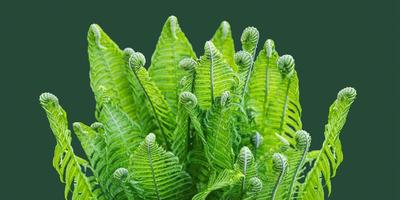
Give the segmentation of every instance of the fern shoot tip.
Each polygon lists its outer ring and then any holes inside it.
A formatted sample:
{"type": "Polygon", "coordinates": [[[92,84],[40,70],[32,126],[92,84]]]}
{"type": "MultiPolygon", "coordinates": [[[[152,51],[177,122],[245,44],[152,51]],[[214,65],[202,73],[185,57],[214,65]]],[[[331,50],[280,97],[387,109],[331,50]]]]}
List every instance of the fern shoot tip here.
{"type": "Polygon", "coordinates": [[[277,62],[278,67],[282,74],[290,77],[293,73],[294,72],[295,62],[294,58],[290,55],[287,55],[287,54],[280,57],[279,58],[277,62]]]}
{"type": "Polygon", "coordinates": [[[39,98],[39,100],[41,103],[42,104],[46,104],[50,102],[52,102],[58,104],[59,102],[58,98],[54,95],[52,93],[46,92],[44,93],[42,93],[39,98]]]}
{"type": "Polygon", "coordinates": [[[350,87],[345,87],[347,88],[344,88],[338,92],[337,98],[339,99],[343,99],[354,100],[356,98],[357,94],[356,90],[354,88],[350,87]]]}

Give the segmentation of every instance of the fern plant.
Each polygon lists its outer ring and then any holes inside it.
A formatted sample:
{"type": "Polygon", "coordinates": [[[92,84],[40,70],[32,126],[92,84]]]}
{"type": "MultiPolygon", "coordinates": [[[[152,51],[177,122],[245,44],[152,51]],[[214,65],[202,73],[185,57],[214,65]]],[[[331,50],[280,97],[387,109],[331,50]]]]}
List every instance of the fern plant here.
{"type": "Polygon", "coordinates": [[[331,193],[331,180],[343,159],[341,143],[339,137],[350,107],[356,96],[356,91],[350,87],[342,89],[331,106],[324,134],[325,140],[320,149],[310,151],[311,135],[302,129],[298,78],[293,57],[289,55],[279,55],[272,40],[268,39],[264,44],[259,45],[259,31],[253,27],[246,28],[241,37],[242,50],[235,52],[230,26],[226,21],[222,22],[212,39],[204,44],[204,55],[197,57],[175,17],[171,15],[165,24],[147,71],[145,67],[146,60],[143,54],[130,48],[120,49],[97,24],[91,25],[88,32],[88,49],[90,65],[90,82],[96,101],[95,122],[89,126],[79,122],[73,123],[73,130],[80,142],[85,153],[85,158],[76,155],[71,145],[71,132],[69,128],[66,113],[60,105],[57,97],[49,93],[43,93],[40,97],[40,102],[46,113],[56,141],[53,164],[65,186],[65,199],[129,200],[152,199],[187,199],[200,200],[204,199],[289,200],[296,199],[303,200],[324,199],[324,192],[331,193]],[[260,51],[256,54],[258,46],[260,51]]]}

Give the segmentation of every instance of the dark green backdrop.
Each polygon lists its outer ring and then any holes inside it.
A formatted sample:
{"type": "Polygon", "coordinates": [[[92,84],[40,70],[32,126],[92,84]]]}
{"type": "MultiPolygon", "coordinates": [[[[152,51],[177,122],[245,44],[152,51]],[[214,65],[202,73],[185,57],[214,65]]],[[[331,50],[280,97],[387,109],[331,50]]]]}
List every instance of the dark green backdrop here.
{"type": "MultiPolygon", "coordinates": [[[[0,169],[1,199],[63,199],[63,187],[51,165],[55,141],[50,131],[46,118],[39,105],[38,98],[41,92],[49,91],[57,95],[69,115],[69,121],[93,122],[94,99],[89,85],[86,34],[90,24],[96,21],[123,48],[128,46],[142,52],[149,60],[158,38],[163,23],[169,15],[176,15],[183,29],[200,56],[203,52],[202,45],[210,38],[221,21],[228,20],[234,32],[234,37],[238,42],[242,30],[249,25],[257,27],[261,34],[261,42],[268,38],[274,39],[281,54],[293,54],[300,79],[304,128],[312,134],[314,148],[320,148],[329,105],[335,99],[337,91],[346,86],[354,86],[358,91],[358,98],[351,110],[348,121],[341,136],[345,159],[333,181],[333,192],[330,199],[395,199],[395,169],[400,167],[394,164],[395,150],[394,125],[399,122],[395,120],[394,80],[395,48],[394,30],[395,14],[394,3],[381,1],[374,3],[363,1],[337,1],[323,2],[318,0],[269,2],[263,1],[222,2],[218,1],[179,2],[131,1],[112,2],[84,1],[77,3],[66,3],[62,1],[18,2],[1,7],[0,47],[1,51],[1,150],[0,169]]],[[[76,144],[77,153],[82,153],[76,144]]]]}

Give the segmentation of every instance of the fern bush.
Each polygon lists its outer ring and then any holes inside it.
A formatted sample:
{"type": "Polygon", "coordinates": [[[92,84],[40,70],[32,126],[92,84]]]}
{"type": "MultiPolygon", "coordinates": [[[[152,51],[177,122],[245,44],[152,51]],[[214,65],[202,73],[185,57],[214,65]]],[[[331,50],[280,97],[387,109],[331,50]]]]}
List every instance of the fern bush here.
{"type": "Polygon", "coordinates": [[[324,134],[325,140],[320,149],[310,151],[311,135],[302,129],[301,115],[302,111],[299,100],[298,78],[293,57],[289,55],[279,56],[271,39],[259,45],[259,33],[255,27],[246,27],[240,39],[242,50],[235,52],[230,26],[226,21],[222,22],[212,39],[204,44],[204,55],[197,57],[173,15],[165,23],[148,70],[144,67],[147,59],[142,54],[130,48],[120,49],[97,24],[91,25],[88,34],[88,49],[90,65],[90,83],[96,99],[96,122],[90,125],[77,122],[73,123],[73,129],[87,157],[83,158],[74,153],[66,113],[60,105],[57,97],[49,93],[43,93],[40,97],[40,102],[46,113],[56,141],[53,164],[65,186],[65,199],[131,200],[148,199],[188,199],[199,200],[204,199],[289,200],[294,199],[311,200],[324,198],[324,192],[331,193],[331,181],[343,159],[341,144],[339,137],[350,107],[356,96],[356,91],[349,87],[340,91],[330,108],[324,134]],[[256,54],[257,46],[262,49],[256,54]]]}

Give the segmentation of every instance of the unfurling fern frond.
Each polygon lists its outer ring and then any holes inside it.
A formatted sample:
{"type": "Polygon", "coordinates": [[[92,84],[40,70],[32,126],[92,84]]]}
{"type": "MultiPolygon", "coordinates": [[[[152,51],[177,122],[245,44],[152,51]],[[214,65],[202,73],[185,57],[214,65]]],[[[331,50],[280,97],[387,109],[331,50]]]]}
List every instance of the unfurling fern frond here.
{"type": "Polygon", "coordinates": [[[229,65],[224,59],[222,55],[218,49],[214,45],[211,41],[207,41],[204,47],[205,54],[200,58],[200,62],[196,69],[195,86],[194,90],[199,102],[199,106],[204,109],[208,109],[214,104],[215,98],[222,95],[222,92],[230,91],[233,85],[234,81],[233,77],[234,73],[232,69],[229,65]]]}
{"type": "Polygon", "coordinates": [[[89,126],[78,122],[73,123],[74,132],[80,142],[88,161],[74,154],[71,144],[71,137],[65,112],[54,95],[45,93],[40,96],[40,103],[45,110],[57,142],[54,155],[53,164],[65,185],[65,199],[82,200],[207,200],[323,200],[326,184],[328,195],[331,191],[331,180],[343,159],[342,149],[339,135],[356,95],[354,88],[346,88],[340,91],[336,100],[330,108],[328,122],[325,128],[325,140],[320,150],[310,151],[311,137],[303,128],[301,118],[302,110],[299,99],[299,84],[293,56],[287,55],[279,56],[271,39],[266,40],[261,51],[257,52],[260,34],[254,26],[245,28],[240,38],[241,50],[236,52],[229,22],[223,21],[211,39],[205,43],[203,56],[197,59],[191,45],[179,25],[176,17],[172,16],[166,20],[147,71],[145,55],[130,48],[120,49],[97,24],[91,25],[87,36],[90,67],[90,83],[96,100],[95,123],[89,126]]]}
{"type": "Polygon", "coordinates": [[[137,187],[143,190],[139,195],[144,199],[169,199],[173,200],[178,199],[187,199],[191,196],[192,190],[192,181],[189,175],[183,170],[178,158],[171,153],[166,151],[156,143],[156,139],[154,134],[150,133],[134,152],[131,158],[131,162],[130,171],[132,171],[132,179],[137,182],[137,187]]]}
{"type": "Polygon", "coordinates": [[[191,45],[185,35],[182,31],[175,16],[171,16],[165,23],[160,36],[155,50],[151,59],[151,65],[149,68],[149,75],[165,97],[170,107],[173,114],[176,114],[178,105],[179,87],[179,82],[184,74],[184,70],[179,67],[179,62],[185,57],[196,59],[196,56],[191,45]]]}
{"type": "Polygon", "coordinates": [[[354,101],[356,97],[356,92],[353,88],[349,87],[343,89],[339,92],[336,100],[331,106],[329,110],[328,122],[325,127],[325,140],[321,148],[318,153],[311,171],[309,172],[301,189],[300,198],[309,200],[318,199],[324,199],[324,193],[321,179],[323,179],[330,195],[331,189],[331,178],[335,176],[337,168],[343,160],[343,156],[341,144],[339,138],[340,132],[344,125],[351,105],[354,101]]]}
{"type": "Polygon", "coordinates": [[[193,200],[205,200],[210,193],[226,187],[232,186],[239,182],[243,175],[238,171],[225,169],[220,173],[219,173],[217,177],[215,170],[210,176],[210,179],[208,184],[206,188],[202,191],[195,195],[192,199],[193,200]]]}
{"type": "Polygon", "coordinates": [[[227,21],[223,21],[215,33],[211,40],[212,42],[216,47],[222,54],[228,63],[234,71],[237,71],[237,67],[234,61],[235,48],[230,25],[227,21]]]}
{"type": "Polygon", "coordinates": [[[88,199],[104,199],[101,195],[97,193],[82,169],[90,170],[88,162],[82,158],[79,157],[74,154],[71,144],[71,132],[68,128],[68,123],[66,113],[60,105],[57,97],[49,93],[43,93],[39,99],[42,106],[45,111],[57,143],[55,149],[53,161],[53,166],[59,174],[60,179],[65,185],[65,191],[64,195],[67,200],[70,193],[73,200],[88,199]]]}

